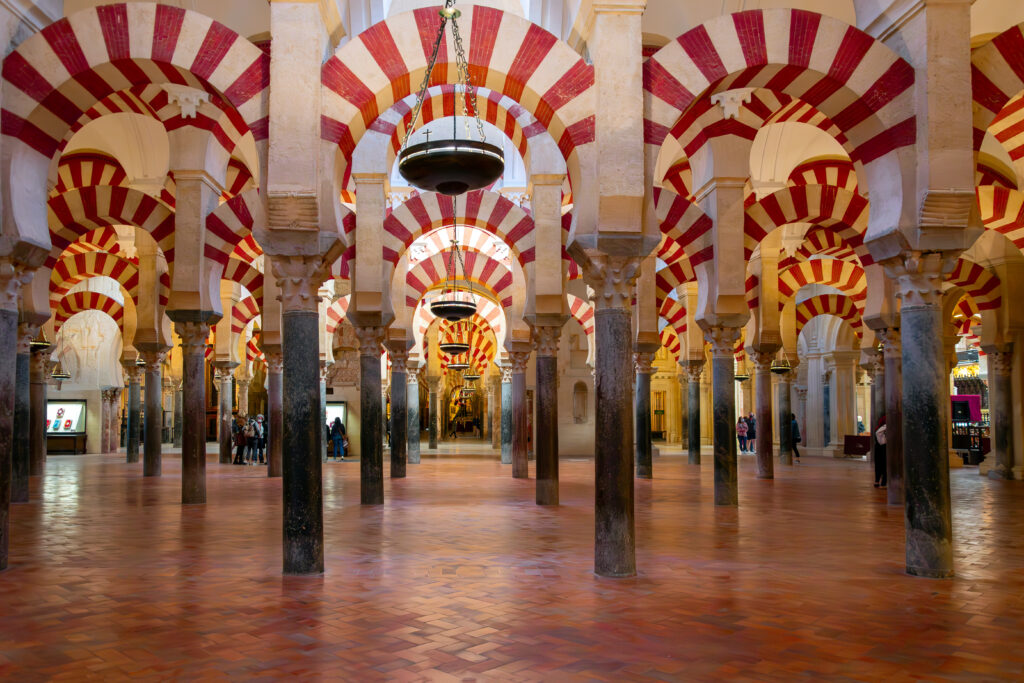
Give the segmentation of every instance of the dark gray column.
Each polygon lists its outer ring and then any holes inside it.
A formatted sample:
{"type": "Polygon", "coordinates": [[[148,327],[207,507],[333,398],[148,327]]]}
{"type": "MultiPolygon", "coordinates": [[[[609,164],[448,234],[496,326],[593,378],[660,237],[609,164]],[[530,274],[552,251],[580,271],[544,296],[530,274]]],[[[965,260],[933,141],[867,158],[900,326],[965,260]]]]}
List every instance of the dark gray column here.
{"type": "Polygon", "coordinates": [[[18,340],[17,287],[10,280],[6,273],[0,270],[0,301],[3,305],[0,309],[0,571],[7,569],[9,554],[9,520],[11,500],[16,370],[15,358],[18,340]]]}
{"type": "Polygon", "coordinates": [[[774,479],[774,473],[772,391],[772,381],[771,364],[775,356],[775,351],[771,350],[764,351],[752,351],[751,356],[755,369],[755,403],[756,435],[755,439],[756,459],[756,477],[760,479],[774,479]]]}
{"type": "Polygon", "coordinates": [[[793,452],[792,448],[793,442],[791,414],[793,414],[791,398],[791,383],[795,368],[789,372],[780,375],[779,382],[779,404],[778,408],[780,435],[780,451],[779,455],[781,464],[793,466],[793,452]]]}
{"type": "MultiPolygon", "coordinates": [[[[283,402],[283,570],[285,574],[320,574],[324,569],[321,441],[325,438],[320,412],[319,325],[317,287],[290,277],[277,281],[282,290],[283,402]],[[303,285],[313,290],[308,297],[302,297],[303,285]]],[[[274,269],[280,268],[279,259],[274,259],[274,269]]]]}
{"type": "Polygon", "coordinates": [[[390,478],[406,478],[407,462],[407,439],[408,417],[407,382],[407,351],[403,348],[392,348],[390,352],[391,358],[391,410],[390,421],[391,441],[390,478]]]}
{"type": "Polygon", "coordinates": [[[990,423],[992,427],[991,450],[995,463],[988,473],[990,479],[1013,479],[1013,466],[1014,462],[1013,441],[1012,370],[1013,360],[1012,343],[1003,349],[986,349],[989,359],[989,397],[990,423]]]}
{"type": "Polygon", "coordinates": [[[360,343],[360,425],[360,460],[361,504],[383,504],[383,439],[384,435],[383,420],[381,369],[381,346],[384,336],[385,328],[378,326],[356,326],[355,331],[360,343]]]}
{"type": "Polygon", "coordinates": [[[541,505],[557,505],[559,500],[558,421],[558,374],[557,359],[561,326],[537,326],[533,328],[537,352],[536,367],[537,424],[536,463],[536,504],[541,505]]]}
{"type": "Polygon", "coordinates": [[[145,436],[143,452],[143,477],[157,477],[162,475],[162,426],[163,420],[162,397],[162,364],[167,353],[162,349],[140,350],[140,355],[145,363],[145,436]]]}
{"type": "Polygon", "coordinates": [[[322,462],[326,462],[327,458],[328,448],[326,432],[327,419],[326,406],[327,399],[326,384],[328,364],[324,361],[320,361],[319,390],[320,401],[319,406],[320,410],[319,414],[320,418],[320,423],[323,428],[324,436],[321,440],[321,448],[320,453],[322,462]]]}
{"type": "Polygon", "coordinates": [[[407,388],[406,392],[407,410],[407,463],[412,464],[420,464],[421,460],[420,449],[420,398],[417,371],[413,368],[407,368],[407,388]]]}
{"type": "Polygon", "coordinates": [[[276,349],[264,351],[267,362],[267,388],[268,398],[267,443],[268,477],[278,478],[282,476],[282,462],[284,437],[283,397],[282,393],[283,379],[283,365],[284,361],[282,352],[276,349]]]}
{"type": "Polygon", "coordinates": [[[692,465],[701,465],[701,377],[704,367],[704,362],[689,362],[686,367],[687,383],[687,431],[688,463],[692,465]]]}
{"type": "Polygon", "coordinates": [[[142,368],[138,366],[136,359],[123,362],[128,381],[127,421],[126,432],[126,463],[139,463],[140,457],[141,402],[141,388],[142,368]]]}
{"type": "Polygon", "coordinates": [[[175,323],[175,329],[181,340],[183,371],[183,402],[184,406],[181,462],[182,504],[206,504],[206,488],[205,361],[205,352],[211,324],[216,322],[216,316],[199,312],[173,311],[168,314],[175,323]]]}
{"type": "MultiPolygon", "coordinates": [[[[903,398],[905,394],[903,387],[901,339],[901,330],[897,328],[889,328],[878,331],[879,336],[882,340],[885,365],[886,417],[887,495],[889,505],[904,505],[904,439],[903,398]]],[[[941,346],[941,331],[936,331],[939,341],[941,346]]],[[[944,359],[940,366],[945,367],[944,359]]]]}
{"type": "Polygon", "coordinates": [[[11,503],[29,503],[30,471],[29,436],[30,432],[30,342],[38,330],[23,324],[19,326],[15,362],[14,430],[12,448],[11,503]]]}
{"type": "MultiPolygon", "coordinates": [[[[951,577],[953,573],[951,502],[949,482],[949,441],[942,404],[948,379],[943,337],[942,292],[942,255],[932,253],[905,257],[898,272],[898,289],[901,296],[900,329],[902,352],[902,437],[904,482],[907,573],[914,575],[933,578],[951,577]]],[[[887,454],[889,462],[889,421],[887,416],[887,454]]],[[[890,473],[889,488],[891,494],[893,483],[890,473]]]]}
{"type": "Polygon", "coordinates": [[[180,448],[182,445],[183,421],[183,396],[182,383],[180,380],[175,383],[174,394],[173,438],[173,446],[180,448]]]}
{"type": "Polygon", "coordinates": [[[438,447],[438,424],[439,398],[438,394],[440,386],[440,377],[428,377],[428,450],[436,450],[438,447]]]}
{"type": "Polygon", "coordinates": [[[231,464],[233,451],[232,434],[232,425],[233,421],[232,412],[233,384],[232,370],[238,363],[218,362],[214,364],[217,369],[218,397],[218,430],[219,464],[231,464]]]}
{"type": "Polygon", "coordinates": [[[874,453],[877,442],[875,435],[879,427],[879,420],[886,410],[885,366],[883,353],[876,351],[873,355],[870,368],[872,376],[871,411],[871,423],[869,427],[872,448],[870,460],[874,463],[874,453]]]}
{"type": "Polygon", "coordinates": [[[32,352],[30,362],[30,435],[29,439],[30,457],[30,476],[41,476],[44,472],[47,453],[45,432],[46,428],[47,386],[47,369],[51,348],[47,348],[32,352]]]}
{"type": "Polygon", "coordinates": [[[512,373],[511,366],[502,366],[501,371],[501,407],[500,432],[501,464],[512,464],[512,435],[513,431],[512,418],[512,394],[512,373]]]}
{"type": "Polygon", "coordinates": [[[635,393],[634,397],[635,415],[635,445],[636,477],[648,479],[652,478],[652,451],[651,420],[651,377],[654,372],[653,364],[654,354],[645,352],[634,353],[635,379],[635,393]]]}
{"type": "Polygon", "coordinates": [[[516,352],[509,353],[512,366],[512,462],[514,478],[529,478],[528,455],[528,431],[526,407],[526,381],[525,372],[529,357],[529,352],[516,352]]]}
{"type": "Polygon", "coordinates": [[[715,505],[738,506],[736,421],[734,375],[734,348],[740,332],[738,328],[712,327],[705,330],[705,337],[712,348],[713,402],[714,495],[715,505]]]}

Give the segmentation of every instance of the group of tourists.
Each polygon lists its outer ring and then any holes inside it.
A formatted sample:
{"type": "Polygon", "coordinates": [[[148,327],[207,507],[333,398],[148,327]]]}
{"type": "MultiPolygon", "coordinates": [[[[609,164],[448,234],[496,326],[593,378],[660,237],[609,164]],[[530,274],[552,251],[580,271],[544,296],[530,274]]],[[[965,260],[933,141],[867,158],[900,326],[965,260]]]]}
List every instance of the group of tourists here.
{"type": "Polygon", "coordinates": [[[242,415],[238,416],[232,426],[232,434],[233,442],[236,448],[236,452],[233,464],[238,465],[263,465],[267,464],[266,452],[267,434],[264,416],[261,414],[252,419],[242,415]]]}
{"type": "Polygon", "coordinates": [[[745,454],[753,454],[756,442],[756,419],[752,413],[747,416],[740,416],[737,422],[736,431],[739,442],[740,453],[745,454]]]}

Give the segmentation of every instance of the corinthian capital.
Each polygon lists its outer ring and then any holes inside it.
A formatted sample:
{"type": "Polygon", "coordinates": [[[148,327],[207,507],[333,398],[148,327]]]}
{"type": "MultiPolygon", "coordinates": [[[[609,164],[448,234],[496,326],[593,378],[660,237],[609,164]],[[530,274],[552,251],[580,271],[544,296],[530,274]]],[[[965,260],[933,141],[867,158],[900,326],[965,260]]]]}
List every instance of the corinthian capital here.
{"type": "Polygon", "coordinates": [[[633,355],[634,359],[635,373],[648,375],[656,373],[653,364],[655,354],[648,352],[638,352],[633,355]]]}
{"type": "Polygon", "coordinates": [[[17,311],[21,288],[30,282],[35,269],[17,263],[10,257],[0,258],[0,310],[17,311]]]}
{"type": "Polygon", "coordinates": [[[538,356],[551,357],[557,357],[560,336],[562,327],[558,326],[542,326],[538,325],[533,327],[533,339],[538,356]]]}
{"type": "Polygon", "coordinates": [[[583,280],[593,291],[593,302],[596,310],[615,309],[630,309],[632,300],[635,295],[635,287],[642,259],[636,256],[627,256],[600,254],[595,256],[589,256],[582,261],[576,258],[583,272],[583,280]]]}
{"type": "Polygon", "coordinates": [[[684,369],[688,382],[699,384],[704,370],[704,362],[688,362],[684,369]]]}
{"type": "Polygon", "coordinates": [[[31,349],[31,341],[39,334],[40,326],[24,323],[20,323],[18,327],[17,348],[16,353],[19,355],[26,355],[30,353],[31,349]]]}
{"type": "Polygon", "coordinates": [[[942,286],[947,275],[955,264],[955,259],[941,252],[912,251],[881,262],[887,275],[895,281],[896,294],[901,300],[901,309],[924,307],[942,307],[942,286]]]}
{"type": "Polygon", "coordinates": [[[299,311],[316,312],[320,301],[319,290],[327,275],[321,255],[296,255],[294,256],[271,256],[272,270],[281,293],[279,297],[282,304],[282,312],[299,311]]]}
{"type": "Polygon", "coordinates": [[[775,358],[776,353],[771,351],[761,351],[751,350],[749,355],[755,368],[755,372],[762,373],[771,371],[771,365],[775,358]]]}
{"type": "Polygon", "coordinates": [[[147,373],[159,370],[166,357],[166,350],[140,350],[139,355],[145,364],[145,370],[147,373]]]}
{"type": "Polygon", "coordinates": [[[201,354],[205,353],[206,348],[211,326],[208,322],[203,322],[187,321],[187,322],[175,322],[175,331],[181,339],[181,347],[184,355],[201,354]]]}
{"type": "Polygon", "coordinates": [[[362,356],[379,356],[381,347],[385,334],[385,328],[382,326],[354,326],[356,336],[359,342],[359,354],[362,356]]]}
{"type": "Polygon", "coordinates": [[[1012,374],[1013,360],[1013,351],[1005,350],[1007,351],[992,351],[988,352],[990,360],[990,366],[994,374],[1001,376],[1009,376],[1012,374]]]}
{"type": "Polygon", "coordinates": [[[717,327],[710,327],[704,330],[704,338],[711,346],[712,352],[712,356],[719,358],[727,357],[731,358],[734,354],[736,343],[740,336],[740,328],[715,326],[717,327]]]}
{"type": "Polygon", "coordinates": [[[520,374],[525,373],[530,357],[530,352],[526,351],[514,351],[509,353],[509,358],[511,366],[511,370],[512,374],[520,374]]]}
{"type": "Polygon", "coordinates": [[[876,335],[878,336],[882,343],[883,354],[884,358],[901,358],[901,337],[899,328],[885,328],[876,331],[876,335]]]}

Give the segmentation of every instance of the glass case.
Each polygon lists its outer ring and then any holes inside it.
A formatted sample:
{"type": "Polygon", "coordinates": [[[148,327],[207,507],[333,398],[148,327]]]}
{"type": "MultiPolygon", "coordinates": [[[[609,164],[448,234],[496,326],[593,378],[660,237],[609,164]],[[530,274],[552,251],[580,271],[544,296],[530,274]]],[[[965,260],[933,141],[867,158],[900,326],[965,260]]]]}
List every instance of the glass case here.
{"type": "Polygon", "coordinates": [[[52,453],[65,453],[80,454],[86,452],[87,405],[85,400],[49,400],[47,404],[46,432],[47,438],[47,452],[52,453]]]}

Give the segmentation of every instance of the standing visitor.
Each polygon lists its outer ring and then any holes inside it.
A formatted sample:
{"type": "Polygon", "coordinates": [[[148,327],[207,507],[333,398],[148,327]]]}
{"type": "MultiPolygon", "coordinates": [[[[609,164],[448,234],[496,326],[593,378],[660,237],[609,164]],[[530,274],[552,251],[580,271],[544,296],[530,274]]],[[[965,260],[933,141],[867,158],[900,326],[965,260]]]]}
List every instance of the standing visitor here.
{"type": "Polygon", "coordinates": [[[753,412],[746,417],[747,427],[747,443],[748,453],[753,453],[755,450],[756,440],[756,419],[753,412]]]}
{"type": "Polygon", "coordinates": [[[245,428],[245,422],[243,416],[238,415],[232,429],[236,452],[233,464],[238,465],[244,465],[245,449],[246,445],[245,428]]]}
{"type": "Polygon", "coordinates": [[[739,443],[740,453],[746,453],[747,439],[748,427],[745,419],[742,416],[737,420],[736,431],[739,443]]]}
{"type": "Polygon", "coordinates": [[[256,418],[255,426],[256,432],[256,451],[259,464],[266,464],[265,452],[267,439],[266,434],[266,426],[263,415],[259,414],[256,418]]]}
{"type": "Polygon", "coordinates": [[[791,436],[792,444],[791,445],[794,457],[798,464],[800,461],[800,456],[797,444],[801,442],[801,437],[799,428],[795,414],[791,413],[790,418],[791,436]]]}
{"type": "Polygon", "coordinates": [[[332,457],[336,459],[344,460],[345,452],[344,453],[343,441],[345,437],[345,429],[339,417],[336,417],[331,426],[330,435],[333,446],[332,453],[332,457]]]}
{"type": "Polygon", "coordinates": [[[887,432],[886,423],[886,417],[883,413],[878,422],[879,426],[875,433],[875,441],[874,488],[887,488],[887,475],[886,436],[887,432]]]}

